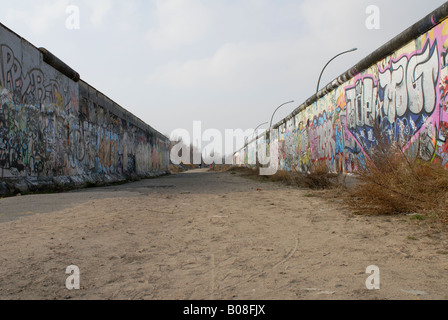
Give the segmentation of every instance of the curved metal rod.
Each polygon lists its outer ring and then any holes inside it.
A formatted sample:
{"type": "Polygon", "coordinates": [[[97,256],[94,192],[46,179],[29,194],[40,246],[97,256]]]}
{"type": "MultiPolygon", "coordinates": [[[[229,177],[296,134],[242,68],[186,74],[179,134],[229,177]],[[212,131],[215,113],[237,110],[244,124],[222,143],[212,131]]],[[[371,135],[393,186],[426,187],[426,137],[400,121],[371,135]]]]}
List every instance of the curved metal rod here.
{"type": "Polygon", "coordinates": [[[320,77],[319,75],[318,85],[317,83],[316,95],[319,91],[319,89],[321,78],[324,72],[327,67],[333,60],[342,55],[348,53],[358,50],[357,48],[353,48],[353,49],[348,50],[341,53],[340,53],[334,57],[330,60],[328,62],[325,66],[321,72],[320,77]]]}
{"type": "Polygon", "coordinates": [[[257,133],[257,129],[266,124],[270,124],[267,122],[262,124],[261,124],[255,129],[253,134],[255,137],[256,140],[258,137],[257,133]]]}
{"type": "Polygon", "coordinates": [[[271,118],[269,129],[270,131],[272,127],[272,123],[275,113],[283,106],[290,103],[294,103],[296,101],[290,101],[288,102],[287,102],[279,106],[274,112],[271,118]]]}
{"type": "Polygon", "coordinates": [[[256,128],[254,131],[255,133],[257,130],[257,129],[266,124],[268,124],[268,122],[266,122],[261,124],[257,127],[256,128]]]}
{"type": "Polygon", "coordinates": [[[252,134],[248,137],[245,138],[245,145],[247,145],[249,137],[252,137],[253,135],[257,136],[256,133],[258,128],[266,124],[268,124],[268,122],[264,122],[266,123],[263,123],[256,127],[256,129],[255,129],[253,134],[252,134]]]}

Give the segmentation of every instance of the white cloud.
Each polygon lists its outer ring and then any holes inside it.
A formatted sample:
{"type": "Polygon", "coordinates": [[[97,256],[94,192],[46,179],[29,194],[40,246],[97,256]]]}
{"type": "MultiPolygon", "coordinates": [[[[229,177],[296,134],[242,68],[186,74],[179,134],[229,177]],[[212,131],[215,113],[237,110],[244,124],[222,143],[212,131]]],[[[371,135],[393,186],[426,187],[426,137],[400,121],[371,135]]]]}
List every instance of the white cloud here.
{"type": "Polygon", "coordinates": [[[194,0],[160,0],[156,2],[156,10],[154,16],[157,25],[151,27],[147,34],[147,39],[150,45],[156,49],[163,50],[172,49],[185,44],[193,44],[203,38],[207,31],[212,18],[212,13],[200,1],[194,0]]]}
{"type": "Polygon", "coordinates": [[[295,78],[300,67],[299,58],[309,56],[303,49],[300,43],[280,42],[242,43],[228,43],[219,48],[212,57],[203,59],[189,60],[183,63],[176,62],[161,66],[152,74],[148,78],[148,84],[164,84],[182,89],[187,88],[214,87],[229,90],[238,90],[247,87],[277,85],[279,80],[286,81],[295,78]]]}
{"type": "Polygon", "coordinates": [[[89,19],[92,24],[96,27],[100,26],[103,22],[105,18],[110,12],[112,8],[112,1],[110,0],[96,0],[92,1],[88,1],[84,3],[90,8],[89,13],[90,11],[90,17],[89,19]]]}
{"type": "MultiPolygon", "coordinates": [[[[279,85],[285,88],[299,88],[304,79],[311,79],[316,82],[321,66],[332,52],[353,47],[352,36],[346,31],[353,27],[353,23],[346,23],[345,27],[340,30],[334,26],[340,26],[343,21],[347,20],[347,15],[336,9],[335,0],[317,1],[306,0],[298,4],[287,3],[275,6],[270,1],[250,2],[254,6],[243,5],[239,14],[235,16],[231,23],[227,22],[231,33],[240,31],[240,36],[232,34],[234,41],[221,44],[212,54],[205,58],[184,60],[180,59],[159,65],[148,78],[148,85],[164,85],[180,89],[209,88],[241,91],[245,88],[259,87],[261,92],[269,88],[274,92],[279,85]],[[256,34],[256,30],[265,31],[269,29],[278,39],[270,35],[256,34]],[[295,27],[302,26],[300,30],[283,29],[288,26],[295,27]],[[273,20],[269,20],[269,14],[276,16],[273,20]],[[297,24],[297,20],[301,20],[301,25],[297,24]],[[318,60],[319,67],[314,61],[318,60]],[[281,21],[283,25],[277,26],[281,21]],[[254,34],[254,39],[250,38],[254,34]]],[[[220,15],[217,23],[222,23],[235,12],[236,7],[227,8],[227,13],[220,15]]],[[[350,6],[356,4],[356,0],[342,0],[339,4],[350,10],[350,6]]],[[[226,34],[221,34],[222,38],[226,38],[226,34]]]]}
{"type": "Polygon", "coordinates": [[[30,1],[25,3],[21,3],[20,7],[6,9],[5,23],[13,25],[18,24],[25,24],[32,33],[36,35],[42,35],[48,32],[53,28],[57,26],[65,26],[64,22],[66,18],[66,9],[69,4],[67,0],[54,0],[37,3],[36,1],[30,1]]]}

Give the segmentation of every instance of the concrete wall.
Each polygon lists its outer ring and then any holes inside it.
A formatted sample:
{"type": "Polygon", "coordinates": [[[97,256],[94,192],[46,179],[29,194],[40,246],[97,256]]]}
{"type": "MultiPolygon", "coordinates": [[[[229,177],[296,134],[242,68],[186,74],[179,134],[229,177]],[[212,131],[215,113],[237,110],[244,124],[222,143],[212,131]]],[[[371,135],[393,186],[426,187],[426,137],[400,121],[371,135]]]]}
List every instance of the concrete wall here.
{"type": "MultiPolygon", "coordinates": [[[[278,154],[280,169],[307,171],[313,163],[325,161],[332,172],[353,172],[359,165],[364,166],[370,150],[376,143],[372,128],[376,122],[382,130],[408,150],[419,153],[420,157],[428,161],[438,161],[448,168],[448,110],[448,67],[446,58],[448,50],[448,5],[445,4],[372,54],[335,80],[320,92],[309,99],[289,116],[274,126],[271,136],[271,140],[278,136],[278,154]]],[[[257,139],[234,155],[235,163],[254,164],[257,139]]]]}
{"type": "Polygon", "coordinates": [[[146,177],[166,173],[169,165],[169,139],[164,136],[115,103],[111,99],[80,79],[78,74],[44,49],[38,49],[2,25],[0,26],[0,193],[8,193],[15,190],[26,191],[41,187],[82,185],[88,183],[108,182],[140,177],[146,177]]]}

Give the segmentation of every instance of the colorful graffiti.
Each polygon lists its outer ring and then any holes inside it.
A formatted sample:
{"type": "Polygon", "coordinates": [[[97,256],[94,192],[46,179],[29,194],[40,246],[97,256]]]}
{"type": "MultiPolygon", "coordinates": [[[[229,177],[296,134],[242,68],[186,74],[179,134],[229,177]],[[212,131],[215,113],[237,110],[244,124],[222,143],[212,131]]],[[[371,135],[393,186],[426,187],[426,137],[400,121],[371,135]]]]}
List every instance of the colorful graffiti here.
{"type": "Polygon", "coordinates": [[[353,86],[346,87],[347,115],[347,128],[354,136],[364,150],[370,150],[376,143],[373,130],[374,124],[378,123],[381,129],[397,139],[403,146],[425,126],[435,111],[438,105],[437,83],[439,78],[438,50],[436,41],[431,48],[428,41],[422,51],[409,55],[403,55],[396,60],[392,59],[390,63],[382,70],[379,66],[377,76],[369,75],[355,78],[353,86]]]}
{"type": "MultiPolygon", "coordinates": [[[[100,94],[86,83],[76,83],[42,61],[39,50],[15,38],[14,34],[4,38],[11,40],[12,44],[0,42],[0,165],[2,178],[15,177],[19,178],[69,176],[97,174],[102,175],[142,174],[167,170],[169,163],[169,141],[162,136],[149,134],[147,130],[131,124],[126,120],[118,117],[101,105],[97,98],[100,94]],[[86,87],[85,93],[80,93],[80,84],[86,87]]],[[[10,32],[0,26],[2,33],[10,32]]]]}
{"type": "Polygon", "coordinates": [[[276,129],[282,137],[279,161],[280,169],[306,171],[319,162],[325,162],[330,171],[337,172],[353,172],[360,166],[365,166],[370,153],[378,142],[373,129],[378,127],[393,141],[426,161],[438,161],[448,169],[448,143],[447,139],[448,129],[448,65],[446,57],[448,50],[448,22],[446,20],[381,61],[373,65],[327,94],[295,116],[294,124],[287,127],[286,132],[282,132],[283,128],[276,129]]]}

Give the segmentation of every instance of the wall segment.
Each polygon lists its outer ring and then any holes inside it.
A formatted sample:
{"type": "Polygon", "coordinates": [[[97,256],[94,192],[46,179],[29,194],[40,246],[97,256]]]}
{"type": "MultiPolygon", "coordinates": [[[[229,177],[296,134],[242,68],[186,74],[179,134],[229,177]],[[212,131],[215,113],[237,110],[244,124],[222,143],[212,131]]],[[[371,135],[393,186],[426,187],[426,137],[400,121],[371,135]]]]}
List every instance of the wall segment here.
{"type": "Polygon", "coordinates": [[[2,25],[0,26],[0,193],[6,194],[16,190],[22,191],[37,189],[42,186],[79,185],[90,183],[117,181],[133,178],[159,175],[167,172],[169,163],[169,139],[161,134],[88,84],[80,79],[78,74],[44,48],[37,48],[2,25]]]}
{"type": "MultiPolygon", "coordinates": [[[[376,144],[373,128],[376,124],[393,139],[414,152],[418,152],[420,157],[428,161],[437,161],[448,169],[448,114],[447,110],[448,98],[448,68],[446,56],[448,51],[448,4],[445,4],[367,57],[336,79],[294,111],[292,114],[275,125],[271,133],[272,138],[278,137],[278,154],[280,170],[293,170],[306,171],[316,162],[325,162],[332,172],[353,172],[359,165],[363,166],[371,148],[376,144]]],[[[255,164],[248,159],[254,159],[259,137],[237,153],[234,158],[235,163],[255,164]]]]}

